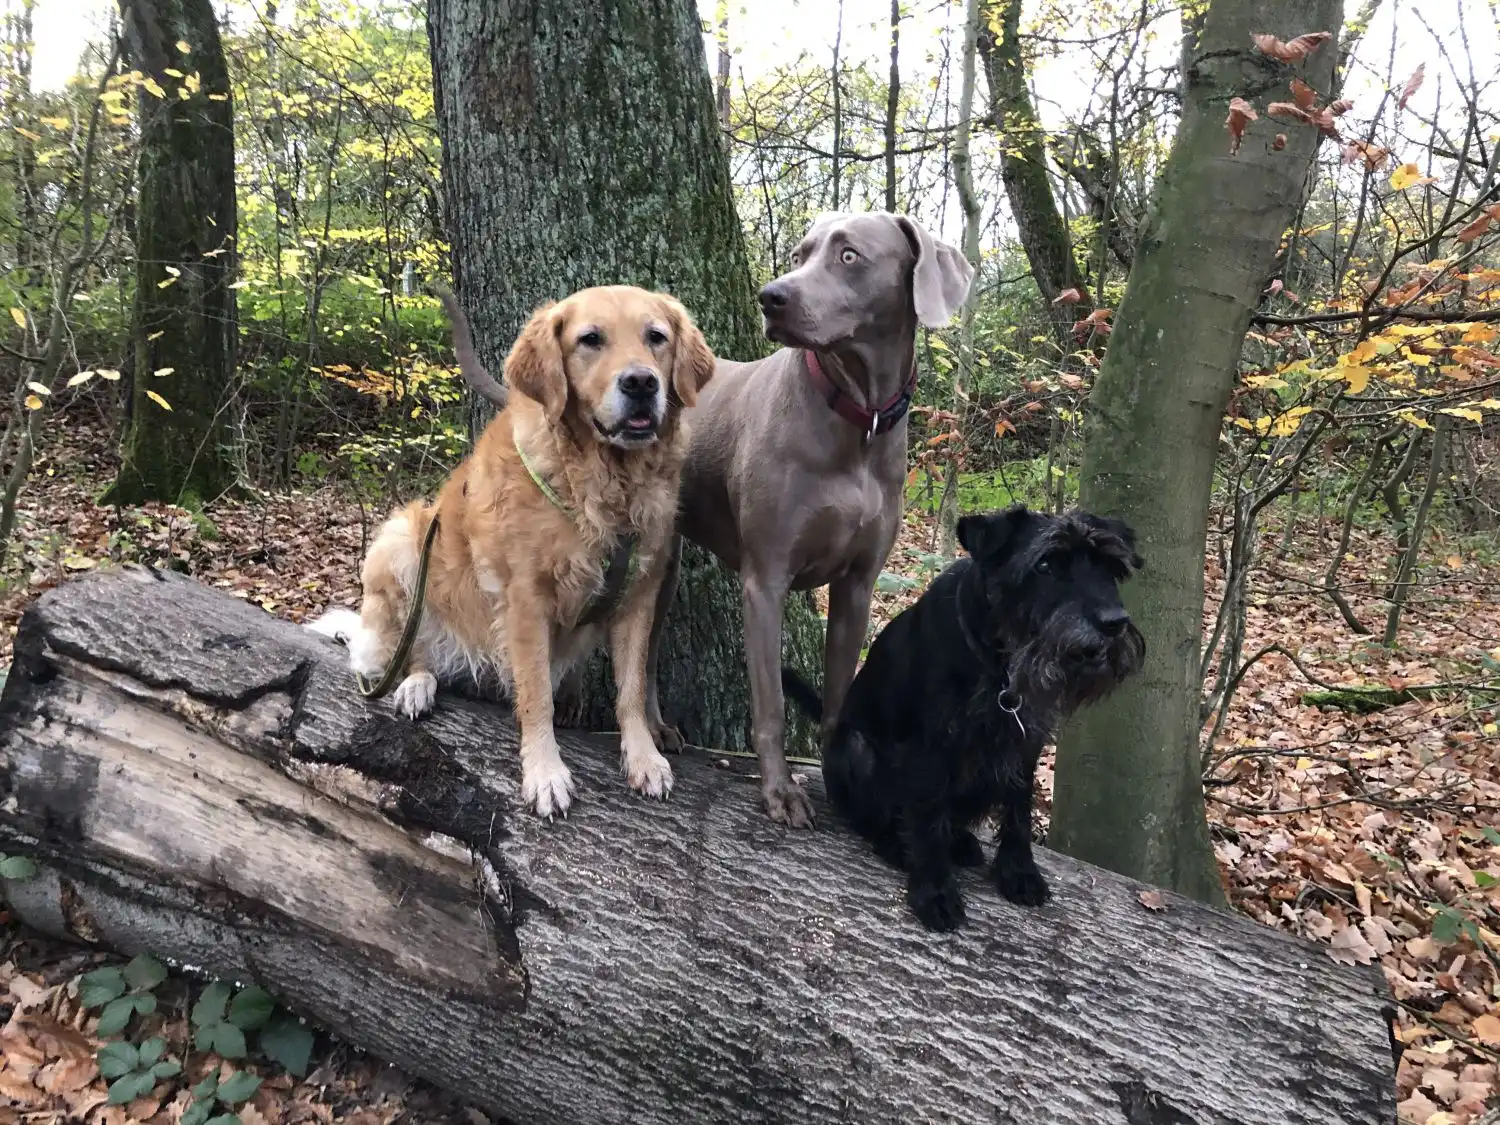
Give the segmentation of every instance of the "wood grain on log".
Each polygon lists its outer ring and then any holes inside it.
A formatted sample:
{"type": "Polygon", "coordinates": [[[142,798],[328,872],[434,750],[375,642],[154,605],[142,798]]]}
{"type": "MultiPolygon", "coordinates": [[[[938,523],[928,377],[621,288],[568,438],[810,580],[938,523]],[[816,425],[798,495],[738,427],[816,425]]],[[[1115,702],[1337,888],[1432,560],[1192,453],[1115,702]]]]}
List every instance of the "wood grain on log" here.
{"type": "Polygon", "coordinates": [[[1010,906],[970,875],[968,926],[951,936],[925,934],[905,910],[900,879],[822,811],[819,832],[786,834],[758,812],[753,784],[700,758],[682,757],[671,802],[645,802],[623,786],[612,739],[562,738],[583,799],[567,821],[546,825],[518,811],[515,730],[503,710],[446,696],[431,719],[415,726],[353,692],[342,650],[238,600],[175,576],[129,570],[89,575],[46,594],[25,615],[0,712],[0,845],[37,856],[43,876],[5,887],[14,908],[39,928],[131,952],[147,950],[226,976],[255,980],[321,1025],[509,1120],[526,1123],[1049,1121],[1107,1125],[1390,1122],[1395,1111],[1379,972],[1335,966],[1318,947],[1171,896],[1160,914],[1142,908],[1137,883],[1042,852],[1055,898],[1039,911],[1010,906]]]}

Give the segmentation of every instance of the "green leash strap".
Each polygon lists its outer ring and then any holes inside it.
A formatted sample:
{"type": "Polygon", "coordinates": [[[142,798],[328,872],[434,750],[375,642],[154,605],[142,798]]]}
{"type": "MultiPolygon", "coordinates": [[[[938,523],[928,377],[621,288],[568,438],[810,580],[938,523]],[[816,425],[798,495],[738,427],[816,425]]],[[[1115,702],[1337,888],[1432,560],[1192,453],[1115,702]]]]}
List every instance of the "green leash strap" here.
{"type": "MultiPolygon", "coordinates": [[[[619,606],[639,570],[639,561],[637,555],[638,535],[628,535],[619,540],[603,566],[603,585],[585,606],[576,624],[580,626],[592,625],[607,619],[619,606]]],[[[553,505],[576,523],[574,513],[536,468],[520,444],[519,437],[514,437],[514,443],[518,456],[536,486],[553,505]]]]}
{"type": "Polygon", "coordinates": [[[398,646],[380,679],[372,685],[361,673],[355,672],[356,683],[361,695],[368,699],[379,699],[390,693],[404,671],[418,632],[423,607],[432,546],[439,528],[439,517],[434,514],[424,537],[412,600],[398,646]]]}

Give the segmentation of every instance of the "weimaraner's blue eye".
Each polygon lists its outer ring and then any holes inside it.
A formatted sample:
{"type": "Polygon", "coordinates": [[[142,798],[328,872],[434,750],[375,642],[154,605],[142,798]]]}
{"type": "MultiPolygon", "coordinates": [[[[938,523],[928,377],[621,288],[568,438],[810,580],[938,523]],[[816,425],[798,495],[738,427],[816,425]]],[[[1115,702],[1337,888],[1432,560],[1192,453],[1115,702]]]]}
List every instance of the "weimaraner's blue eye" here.
{"type": "Polygon", "coordinates": [[[603,342],[602,334],[596,329],[591,329],[581,334],[578,338],[578,344],[585,347],[592,348],[597,348],[602,346],[603,342]]]}
{"type": "Polygon", "coordinates": [[[645,333],[645,339],[648,346],[655,348],[663,345],[667,342],[668,338],[664,332],[654,327],[649,327],[645,333]]]}
{"type": "Polygon", "coordinates": [[[853,248],[845,248],[841,254],[841,261],[845,264],[851,264],[859,259],[859,254],[853,248]]]}

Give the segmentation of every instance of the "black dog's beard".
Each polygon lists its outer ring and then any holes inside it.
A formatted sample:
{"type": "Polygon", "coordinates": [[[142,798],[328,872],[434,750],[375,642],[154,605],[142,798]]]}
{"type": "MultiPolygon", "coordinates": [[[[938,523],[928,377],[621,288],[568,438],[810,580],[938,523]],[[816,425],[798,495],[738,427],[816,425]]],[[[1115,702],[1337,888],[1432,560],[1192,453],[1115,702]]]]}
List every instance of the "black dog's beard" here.
{"type": "Polygon", "coordinates": [[[1044,715],[1048,727],[1080,707],[1103,698],[1143,665],[1145,652],[1144,638],[1132,621],[1111,642],[1102,660],[1085,662],[1078,654],[1087,651],[1097,640],[1097,633],[1085,621],[1055,621],[1025,638],[1012,638],[1009,671],[1013,689],[1038,715],[1044,715]]]}

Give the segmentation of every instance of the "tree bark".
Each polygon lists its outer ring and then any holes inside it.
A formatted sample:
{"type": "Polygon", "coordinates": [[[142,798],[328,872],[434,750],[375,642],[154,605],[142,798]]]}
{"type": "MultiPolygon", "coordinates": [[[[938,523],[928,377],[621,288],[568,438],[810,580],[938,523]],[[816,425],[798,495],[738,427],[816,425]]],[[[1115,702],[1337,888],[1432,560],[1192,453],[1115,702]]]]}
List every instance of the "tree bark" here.
{"type": "MultiPolygon", "coordinates": [[[[506,352],[535,306],[587,286],[623,282],[672,292],[690,309],[717,354],[743,360],[766,354],[704,53],[699,18],[691,0],[547,0],[431,0],[428,21],[455,282],[471,318],[476,349],[491,371],[500,372],[506,352]]],[[[662,709],[692,742],[735,749],[748,746],[749,694],[743,659],[740,594],[737,579],[689,543],[660,658],[662,709]]],[[[822,630],[809,596],[788,599],[787,659],[808,671],[820,667],[822,630]]],[[[579,712],[569,720],[598,729],[612,727],[614,690],[606,658],[591,663],[579,712]]],[[[795,743],[806,748],[809,726],[803,723],[795,743]]]]}
{"type": "Polygon", "coordinates": [[[1080,1124],[1386,1123],[1394,1117],[1392,1072],[1379,971],[1338,966],[1308,943],[1166,894],[1159,913],[1143,908],[1138,883],[1045,853],[1038,856],[1055,890],[1047,908],[1024,911],[969,878],[969,924],[955,935],[927,935],[908,915],[895,874],[830,818],[792,843],[755,808],[752,784],[691,754],[682,757],[672,801],[643,803],[625,790],[613,741],[562,739],[585,796],[566,821],[547,825],[520,811],[515,729],[507,712],[445,696],[431,720],[415,725],[356,695],[339,648],[222,593],[175,575],[116,569],[55,588],[27,610],[0,708],[0,847],[36,857],[43,875],[4,886],[10,908],[44,930],[131,953],[145,951],[266,988],[313,1021],[517,1125],[798,1122],[807,1125],[1054,1120],[1080,1124]]]}
{"type": "Polygon", "coordinates": [[[1019,237],[1052,326],[1053,336],[1063,356],[1075,350],[1071,325],[1093,307],[1072,249],[1070,235],[1053,192],[1048,172],[1045,133],[1029,92],[1019,35],[1022,0],[1000,0],[988,9],[976,42],[988,78],[992,116],[1002,134],[1001,175],[1019,237]],[[1059,294],[1072,287],[1084,300],[1074,305],[1054,305],[1059,294]]]}
{"type": "MultiPolygon", "coordinates": [[[[1229,98],[1254,96],[1261,106],[1284,95],[1290,71],[1247,47],[1251,33],[1270,32],[1283,38],[1340,27],[1341,0],[1212,0],[1187,76],[1183,120],[1148,214],[1110,345],[1087,408],[1080,505],[1124,518],[1134,526],[1148,565],[1125,589],[1126,601],[1147,639],[1146,669],[1106,701],[1081,713],[1060,738],[1050,843],[1069,854],[1204,900],[1223,901],[1223,892],[1208,836],[1200,776],[1200,655],[1208,510],[1220,430],[1249,321],[1297,203],[1320,136],[1312,128],[1287,128],[1284,151],[1271,147],[1276,128],[1251,126],[1239,155],[1231,156],[1224,121],[1229,98]]],[[[1308,58],[1305,77],[1315,89],[1328,89],[1336,51],[1327,44],[1308,58]]]]}
{"type": "Polygon", "coordinates": [[[898,118],[900,99],[899,43],[901,12],[901,0],[891,0],[890,29],[890,60],[888,80],[884,137],[885,199],[885,211],[895,213],[897,206],[897,162],[898,118]]]}
{"type": "Polygon", "coordinates": [[[237,342],[236,292],[229,288],[235,274],[237,222],[232,105],[218,25],[211,0],[119,0],[126,59],[161,91],[140,90],[139,186],[135,218],[136,287],[132,324],[135,363],[130,417],[123,441],[120,471],[105,500],[119,505],[152,500],[190,503],[211,500],[234,484],[236,473],[228,445],[228,417],[237,342]]]}

